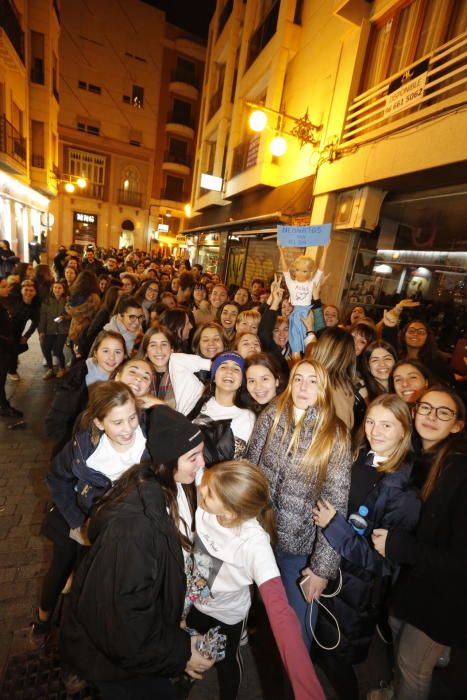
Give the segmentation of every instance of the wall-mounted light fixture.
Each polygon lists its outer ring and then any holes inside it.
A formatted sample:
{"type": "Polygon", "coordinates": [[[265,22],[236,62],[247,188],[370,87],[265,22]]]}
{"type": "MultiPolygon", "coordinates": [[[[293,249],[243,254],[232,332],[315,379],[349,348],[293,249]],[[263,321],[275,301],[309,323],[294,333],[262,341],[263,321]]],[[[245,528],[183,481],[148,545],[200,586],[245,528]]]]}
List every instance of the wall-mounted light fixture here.
{"type": "Polygon", "coordinates": [[[310,144],[314,146],[318,145],[320,140],[318,135],[322,128],[322,125],[316,125],[311,122],[309,118],[307,109],[304,115],[300,118],[248,101],[245,104],[253,110],[250,115],[249,122],[250,127],[253,131],[260,132],[267,128],[273,130],[276,134],[275,138],[271,141],[270,148],[273,155],[279,156],[286,152],[287,145],[283,135],[292,136],[298,140],[301,148],[306,144],[310,144]],[[268,115],[275,115],[276,119],[276,125],[268,127],[268,115]],[[292,122],[293,126],[290,128],[286,127],[288,122],[292,122]]]}
{"type": "Polygon", "coordinates": [[[57,181],[57,186],[62,185],[66,192],[70,194],[74,193],[77,188],[81,189],[85,189],[88,185],[88,181],[84,177],[75,175],[67,174],[60,174],[55,176],[57,181]]]}

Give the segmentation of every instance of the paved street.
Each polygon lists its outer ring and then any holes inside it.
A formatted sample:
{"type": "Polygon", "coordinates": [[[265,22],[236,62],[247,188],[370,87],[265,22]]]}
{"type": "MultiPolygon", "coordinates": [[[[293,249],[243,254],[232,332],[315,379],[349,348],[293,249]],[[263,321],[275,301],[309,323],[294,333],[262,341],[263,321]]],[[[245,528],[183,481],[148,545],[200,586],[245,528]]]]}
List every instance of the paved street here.
{"type": "MultiPolygon", "coordinates": [[[[0,652],[3,665],[10,656],[27,650],[27,629],[37,603],[42,578],[49,558],[50,546],[38,533],[49,494],[43,481],[47,471],[50,446],[44,434],[43,420],[53,391],[53,382],[42,381],[43,371],[37,337],[33,337],[30,350],[22,357],[19,371],[22,380],[18,383],[8,382],[7,391],[13,405],[24,411],[27,428],[10,431],[7,427],[13,420],[0,418],[0,652]]],[[[281,667],[268,629],[260,613],[256,632],[251,639],[251,645],[243,648],[245,671],[239,700],[280,700],[286,697],[283,687],[281,667]]],[[[437,673],[431,700],[464,700],[467,695],[467,653],[456,652],[448,668],[437,673]]],[[[373,645],[368,661],[358,669],[363,699],[367,689],[376,686],[381,678],[387,677],[389,672],[384,647],[378,639],[373,645]]],[[[212,670],[203,682],[196,684],[190,696],[193,700],[214,700],[217,696],[216,674],[212,670]]],[[[0,698],[35,697],[40,695],[10,695],[0,691],[0,698]]],[[[330,700],[334,697],[326,686],[327,696],[330,700]]],[[[48,693],[45,697],[60,697],[48,693]]]]}

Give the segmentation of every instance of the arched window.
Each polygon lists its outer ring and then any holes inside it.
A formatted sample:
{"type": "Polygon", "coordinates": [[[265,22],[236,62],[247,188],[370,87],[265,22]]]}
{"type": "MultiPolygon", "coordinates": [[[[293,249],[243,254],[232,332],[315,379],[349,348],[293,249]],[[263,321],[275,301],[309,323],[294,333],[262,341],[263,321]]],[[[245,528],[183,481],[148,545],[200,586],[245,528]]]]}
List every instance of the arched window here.
{"type": "Polygon", "coordinates": [[[140,176],[138,170],[134,167],[130,166],[123,171],[119,192],[119,203],[140,207],[141,205],[141,197],[140,176]]]}

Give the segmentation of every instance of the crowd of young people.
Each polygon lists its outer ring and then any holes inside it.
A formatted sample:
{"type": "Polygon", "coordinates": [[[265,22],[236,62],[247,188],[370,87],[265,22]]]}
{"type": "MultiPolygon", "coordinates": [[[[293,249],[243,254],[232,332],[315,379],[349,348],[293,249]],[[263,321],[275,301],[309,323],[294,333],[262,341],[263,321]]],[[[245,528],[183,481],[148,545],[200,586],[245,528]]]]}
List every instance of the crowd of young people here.
{"type": "Polygon", "coordinates": [[[0,415],[19,420],[22,414],[6,400],[6,381],[21,381],[17,361],[37,327],[44,360],[44,380],[57,383],[45,423],[54,448],[48,482],[53,503],[41,530],[53,543],[53,553],[32,628],[32,638],[37,647],[47,643],[58,598],[71,575],[71,592],[61,623],[61,649],[68,676],[95,684],[106,698],[175,697],[182,673],[198,680],[214,661],[201,654],[204,635],[215,626],[227,637],[223,658],[217,661],[221,698],[236,698],[241,679],[240,645],[251,603],[250,584],[257,584],[296,698],[324,698],[310,659],[320,666],[340,700],[357,700],[360,694],[354,666],[364,660],[376,629],[389,621],[395,650],[394,684],[371,692],[371,699],[428,699],[433,669],[446,648],[466,645],[467,608],[454,592],[466,584],[467,568],[462,554],[466,536],[467,491],[465,405],[456,388],[464,386],[437,345],[418,301],[402,300],[375,324],[362,307],[353,308],[341,324],[339,308],[321,303],[322,274],[303,256],[287,272],[285,286],[278,272],[270,282],[254,279],[248,287],[226,287],[218,276],[186,261],[163,260],[132,251],[83,252],[61,249],[50,267],[13,261],[0,282],[0,415]],[[318,605],[321,597],[333,618],[318,605]],[[289,344],[289,323],[295,328],[289,344]]]}

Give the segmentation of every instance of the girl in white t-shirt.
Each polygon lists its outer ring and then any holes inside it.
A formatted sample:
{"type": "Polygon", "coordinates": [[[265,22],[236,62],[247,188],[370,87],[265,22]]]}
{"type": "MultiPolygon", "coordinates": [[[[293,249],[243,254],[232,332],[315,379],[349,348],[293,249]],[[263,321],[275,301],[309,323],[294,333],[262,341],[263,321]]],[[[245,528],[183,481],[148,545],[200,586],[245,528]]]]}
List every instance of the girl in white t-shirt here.
{"type": "Polygon", "coordinates": [[[256,583],[261,594],[280,653],[292,684],[296,700],[324,700],[324,696],[302,639],[298,621],[287,600],[270,542],[274,535],[274,516],[270,503],[267,481],[258,467],[244,460],[219,463],[205,471],[200,489],[199,507],[196,512],[196,534],[194,546],[194,572],[189,583],[188,594],[194,604],[187,617],[187,625],[202,634],[220,624],[222,634],[227,636],[225,659],[217,663],[221,699],[235,700],[240,683],[242,666],[239,650],[239,644],[250,606],[250,584],[256,583]]]}

